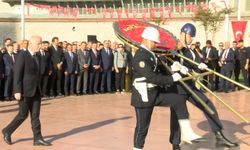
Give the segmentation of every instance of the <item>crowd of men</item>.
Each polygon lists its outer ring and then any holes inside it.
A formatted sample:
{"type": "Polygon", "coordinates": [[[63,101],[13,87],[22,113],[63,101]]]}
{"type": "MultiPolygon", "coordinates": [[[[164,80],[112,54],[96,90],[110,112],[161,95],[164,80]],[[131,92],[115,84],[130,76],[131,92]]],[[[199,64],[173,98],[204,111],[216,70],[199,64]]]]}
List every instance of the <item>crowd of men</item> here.
{"type": "MultiPolygon", "coordinates": [[[[217,48],[213,46],[211,40],[207,40],[206,42],[206,46],[201,49],[200,50],[200,46],[199,42],[195,42],[197,43],[191,45],[191,49],[192,49],[198,52],[201,59],[208,67],[209,68],[217,72],[221,73],[221,74],[238,82],[242,82],[238,79],[240,78],[240,73],[242,74],[243,78],[243,84],[250,87],[249,68],[250,49],[244,46],[244,41],[242,40],[237,41],[239,42],[234,41],[232,42],[232,46],[230,46],[230,42],[220,42],[217,48]]],[[[228,81],[222,78],[220,78],[212,74],[210,75],[204,77],[204,78],[208,86],[211,90],[221,92],[226,92],[226,93],[230,91],[239,90],[240,88],[236,86],[234,86],[228,81]]]]}
{"type": "MultiPolygon", "coordinates": [[[[42,76],[41,82],[42,97],[51,97],[60,96],[93,94],[108,93],[124,93],[126,88],[130,92],[132,85],[132,59],[136,49],[130,49],[123,44],[115,42],[111,43],[111,40],[104,40],[103,43],[98,41],[84,42],[74,42],[70,43],[66,41],[60,42],[58,37],[53,37],[51,42],[47,41],[42,42],[39,54],[42,60],[40,68],[42,76]],[[127,74],[127,85],[125,85],[125,78],[127,74]]],[[[222,74],[239,82],[240,73],[242,73],[244,84],[248,86],[250,85],[249,71],[249,62],[250,52],[249,48],[245,47],[243,39],[237,42],[233,40],[231,48],[229,42],[220,42],[217,49],[213,46],[211,41],[207,39],[205,47],[201,48],[200,43],[196,42],[189,47],[193,50],[197,51],[202,60],[209,68],[222,74]]],[[[19,43],[13,41],[9,38],[4,40],[4,44],[0,54],[0,69],[1,99],[7,101],[14,100],[13,91],[13,67],[16,57],[20,51],[24,51],[28,50],[29,40],[24,40],[19,43]]],[[[213,75],[204,76],[204,81],[211,90],[222,92],[228,92],[238,88],[231,85],[228,81],[213,75]]]]}
{"type": "MultiPolygon", "coordinates": [[[[41,83],[42,97],[51,97],[60,96],[93,94],[108,93],[125,93],[125,78],[126,74],[130,74],[128,80],[128,85],[126,85],[128,91],[130,90],[132,85],[131,81],[131,61],[133,53],[125,49],[124,44],[113,42],[112,44],[110,40],[104,40],[103,43],[98,41],[84,42],[74,42],[70,43],[66,41],[60,42],[58,37],[52,37],[51,43],[47,41],[43,41],[41,45],[40,51],[38,54],[41,58],[40,70],[42,75],[41,83]]],[[[4,46],[1,51],[0,56],[0,68],[2,93],[4,100],[14,100],[13,91],[13,67],[16,57],[20,51],[26,51],[28,47],[29,41],[25,40],[19,44],[13,41],[8,37],[4,42],[4,46]]]]}

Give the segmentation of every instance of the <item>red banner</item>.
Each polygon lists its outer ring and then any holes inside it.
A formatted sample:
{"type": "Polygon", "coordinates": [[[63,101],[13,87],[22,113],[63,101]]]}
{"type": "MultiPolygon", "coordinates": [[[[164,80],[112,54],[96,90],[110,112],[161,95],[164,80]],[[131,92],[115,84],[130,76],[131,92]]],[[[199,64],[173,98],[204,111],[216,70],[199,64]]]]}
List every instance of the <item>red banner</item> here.
{"type": "Polygon", "coordinates": [[[146,16],[147,10],[146,8],[142,8],[142,18],[145,22],[147,20],[146,16]]]}
{"type": "Polygon", "coordinates": [[[122,11],[121,7],[117,8],[119,9],[116,9],[118,20],[120,20],[121,19],[122,11]]]}
{"type": "Polygon", "coordinates": [[[155,17],[155,10],[152,6],[152,8],[150,8],[150,18],[152,21],[155,17]]]}
{"type": "Polygon", "coordinates": [[[61,15],[62,11],[63,11],[63,7],[59,5],[57,9],[57,12],[58,16],[61,15]]]}
{"type": "Polygon", "coordinates": [[[232,21],[232,27],[234,35],[235,41],[240,41],[238,40],[244,39],[244,36],[247,24],[247,21],[232,21]]]}
{"type": "Polygon", "coordinates": [[[163,7],[160,7],[158,11],[159,11],[160,19],[162,22],[164,19],[164,12],[163,7]]]}
{"type": "Polygon", "coordinates": [[[64,16],[68,16],[70,14],[71,8],[72,7],[67,6],[64,10],[64,16]]]}
{"type": "Polygon", "coordinates": [[[166,8],[168,12],[168,20],[172,20],[172,11],[170,6],[166,6],[168,7],[166,8]]]}
{"type": "Polygon", "coordinates": [[[127,18],[129,18],[129,9],[127,9],[129,8],[125,9],[125,13],[127,18]]]}
{"type": "Polygon", "coordinates": [[[138,13],[136,8],[134,8],[133,11],[133,18],[136,19],[137,17],[137,15],[138,13]]]}
{"type": "Polygon", "coordinates": [[[113,19],[113,15],[114,11],[112,7],[109,8],[110,18],[113,19]]]}
{"type": "Polygon", "coordinates": [[[102,13],[103,21],[107,20],[106,19],[106,8],[102,8],[102,13]]]}
{"type": "Polygon", "coordinates": [[[78,15],[79,11],[78,7],[77,7],[73,8],[73,10],[72,15],[75,20],[76,20],[78,15]]]}

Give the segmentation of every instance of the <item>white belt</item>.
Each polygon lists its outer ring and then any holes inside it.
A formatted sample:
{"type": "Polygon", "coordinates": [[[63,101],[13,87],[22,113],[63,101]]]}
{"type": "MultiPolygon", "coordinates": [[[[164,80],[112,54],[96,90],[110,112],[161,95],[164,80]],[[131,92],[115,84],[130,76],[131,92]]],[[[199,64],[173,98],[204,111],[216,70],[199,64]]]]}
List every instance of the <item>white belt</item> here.
{"type": "Polygon", "coordinates": [[[133,83],[133,85],[139,93],[141,95],[143,103],[144,102],[148,102],[148,97],[147,88],[152,88],[156,86],[155,84],[143,82],[147,79],[144,77],[140,77],[142,78],[136,78],[133,83]]]}

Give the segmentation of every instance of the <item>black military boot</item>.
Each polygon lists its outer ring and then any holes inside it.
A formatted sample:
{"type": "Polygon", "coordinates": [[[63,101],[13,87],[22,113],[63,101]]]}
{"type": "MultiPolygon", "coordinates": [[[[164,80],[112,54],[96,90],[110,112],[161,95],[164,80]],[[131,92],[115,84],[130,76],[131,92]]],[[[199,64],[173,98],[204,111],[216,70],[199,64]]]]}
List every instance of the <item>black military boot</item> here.
{"type": "Polygon", "coordinates": [[[173,144],[173,150],[181,150],[181,149],[179,145],[180,144],[173,144]]]}
{"type": "Polygon", "coordinates": [[[225,137],[222,132],[223,131],[217,131],[216,133],[215,131],[216,141],[216,147],[226,147],[230,148],[233,147],[237,147],[238,145],[238,143],[236,143],[232,142],[225,137]]]}

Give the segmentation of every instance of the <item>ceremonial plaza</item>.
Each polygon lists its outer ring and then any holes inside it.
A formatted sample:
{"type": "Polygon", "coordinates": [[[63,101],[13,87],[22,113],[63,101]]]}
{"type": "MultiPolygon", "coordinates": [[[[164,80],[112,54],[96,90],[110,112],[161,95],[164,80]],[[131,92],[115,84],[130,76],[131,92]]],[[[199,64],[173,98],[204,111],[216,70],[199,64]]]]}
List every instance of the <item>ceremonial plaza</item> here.
{"type": "MultiPolygon", "coordinates": [[[[250,150],[250,56],[250,30],[249,26],[250,14],[250,0],[100,0],[0,0],[0,127],[1,131],[0,140],[0,150],[7,150],[250,150]],[[210,27],[205,31],[205,23],[211,25],[202,18],[195,20],[195,16],[201,11],[208,10],[213,14],[222,11],[221,20],[215,24],[216,30],[210,27]]],[[[208,17],[210,22],[215,21],[208,17]]]]}

